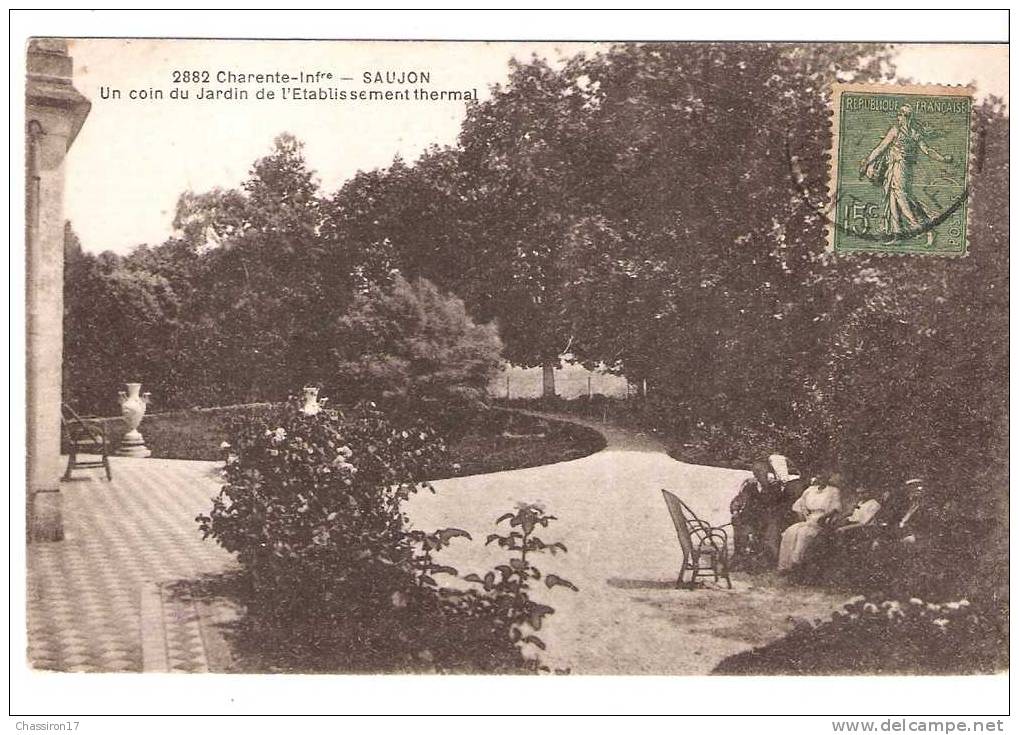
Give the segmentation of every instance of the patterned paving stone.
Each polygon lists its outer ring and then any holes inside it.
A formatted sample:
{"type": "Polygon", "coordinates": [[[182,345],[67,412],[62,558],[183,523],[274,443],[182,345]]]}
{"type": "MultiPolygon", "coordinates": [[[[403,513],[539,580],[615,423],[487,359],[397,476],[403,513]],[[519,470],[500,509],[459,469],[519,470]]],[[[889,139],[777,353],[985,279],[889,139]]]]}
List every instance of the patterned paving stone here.
{"type": "Polygon", "coordinates": [[[166,637],[165,641],[170,671],[205,672],[209,670],[205,651],[198,610],[191,597],[175,595],[164,586],[160,588],[161,598],[164,614],[164,620],[173,622],[165,625],[166,637]]]}
{"type": "MultiPolygon", "coordinates": [[[[141,598],[143,586],[195,578],[203,574],[223,572],[234,564],[232,557],[211,541],[203,541],[194,518],[211,507],[210,499],[217,494],[221,482],[215,472],[216,463],[115,457],[111,458],[114,480],[108,483],[99,472],[77,471],[74,480],[62,484],[65,539],[60,542],[29,545],[27,598],[28,660],[32,667],[45,670],[121,672],[142,671],[141,598]]],[[[174,599],[163,606],[167,660],[175,671],[207,671],[208,663],[194,602],[174,599]]]]}

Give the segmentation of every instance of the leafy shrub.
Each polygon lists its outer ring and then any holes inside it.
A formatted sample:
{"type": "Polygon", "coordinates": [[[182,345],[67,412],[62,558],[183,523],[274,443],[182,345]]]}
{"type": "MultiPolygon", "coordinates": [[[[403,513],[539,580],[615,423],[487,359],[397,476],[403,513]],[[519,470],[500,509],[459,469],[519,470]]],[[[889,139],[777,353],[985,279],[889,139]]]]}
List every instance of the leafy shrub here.
{"type": "Polygon", "coordinates": [[[411,281],[397,275],[391,284],[373,289],[356,299],[350,311],[337,320],[333,354],[335,362],[333,375],[325,376],[327,386],[332,383],[342,395],[370,396],[377,400],[400,402],[407,408],[419,411],[424,407],[429,418],[444,430],[453,429],[465,411],[470,411],[485,397],[487,387],[501,362],[501,342],[494,326],[474,323],[460,299],[443,293],[429,281],[419,278],[411,281]]]}
{"type": "Polygon", "coordinates": [[[815,625],[803,623],[780,641],[725,659],[714,673],[767,674],[923,673],[930,674],[993,672],[1007,667],[1008,616],[1003,607],[973,605],[966,599],[944,603],[934,603],[912,598],[907,601],[872,599],[857,595],[832,616],[830,621],[815,625]]]}
{"type": "Polygon", "coordinates": [[[228,551],[235,552],[259,590],[281,615],[306,605],[328,606],[333,599],[399,587],[415,577],[413,545],[405,530],[406,519],[400,507],[401,501],[427,484],[419,481],[441,462],[444,446],[429,427],[418,424],[399,429],[369,407],[352,420],[344,420],[339,412],[325,409],[314,415],[305,414],[292,402],[274,411],[242,421],[232,443],[225,448],[228,454],[224,471],[226,481],[209,514],[196,519],[206,537],[213,537],[228,551]]]}
{"type": "MultiPolygon", "coordinates": [[[[555,517],[547,515],[537,504],[519,504],[515,512],[503,514],[495,523],[509,522],[511,528],[520,528],[505,535],[490,534],[486,543],[498,542],[499,546],[515,553],[507,561],[482,575],[474,573],[464,576],[463,580],[474,584],[477,588],[465,589],[442,588],[431,598],[418,597],[414,604],[419,606],[412,617],[407,617],[397,632],[405,641],[412,630],[416,646],[425,652],[433,670],[523,673],[549,672],[541,663],[538,652],[545,649],[544,641],[537,635],[546,617],[554,613],[554,608],[531,600],[531,581],[543,580],[547,588],[560,587],[577,590],[572,583],[554,574],[543,575],[527,556],[548,550],[552,554],[567,551],[562,543],[546,543],[533,534],[538,526],[546,527],[555,517]]],[[[434,573],[457,574],[454,568],[434,564],[430,555],[448,543],[442,532],[424,534],[414,533],[429,560],[425,563],[434,573]]]]}
{"type": "MultiPolygon", "coordinates": [[[[477,580],[483,589],[455,589],[441,586],[442,575],[457,576],[458,571],[437,561],[436,554],[457,539],[471,539],[463,529],[411,530],[401,504],[411,494],[430,485],[418,479],[431,473],[442,459],[446,448],[433,430],[421,423],[397,424],[369,405],[347,420],[337,411],[323,409],[309,416],[294,402],[238,421],[233,442],[226,445],[225,483],[209,514],[196,518],[205,536],[215,538],[227,551],[236,552],[249,587],[245,600],[248,613],[235,634],[235,648],[251,670],[330,671],[538,671],[537,660],[523,656],[522,647],[541,642],[532,634],[553,609],[530,601],[527,580],[542,577],[526,557],[540,550],[565,551],[561,544],[546,544],[532,534],[536,525],[546,526],[552,518],[529,506],[503,517],[522,527],[499,543],[521,555],[477,580]]],[[[552,574],[545,576],[547,586],[573,586],[552,574]]]]}
{"type": "MultiPolygon", "coordinates": [[[[515,513],[507,513],[496,520],[496,525],[508,520],[510,528],[520,528],[503,535],[495,533],[488,535],[486,545],[496,542],[501,548],[520,553],[481,577],[476,574],[469,574],[463,579],[480,585],[485,593],[484,598],[491,608],[496,626],[509,630],[511,640],[515,643],[531,644],[544,651],[546,645],[536,634],[541,628],[544,617],[554,612],[553,608],[530,600],[531,581],[542,580],[542,572],[528,560],[528,555],[547,551],[554,555],[557,551],[565,553],[568,549],[560,542],[547,543],[534,534],[537,527],[547,528],[555,516],[545,514],[544,509],[538,504],[520,503],[515,513]]],[[[572,582],[554,574],[546,574],[543,581],[548,588],[562,586],[574,591],[578,589],[572,582]]]]}

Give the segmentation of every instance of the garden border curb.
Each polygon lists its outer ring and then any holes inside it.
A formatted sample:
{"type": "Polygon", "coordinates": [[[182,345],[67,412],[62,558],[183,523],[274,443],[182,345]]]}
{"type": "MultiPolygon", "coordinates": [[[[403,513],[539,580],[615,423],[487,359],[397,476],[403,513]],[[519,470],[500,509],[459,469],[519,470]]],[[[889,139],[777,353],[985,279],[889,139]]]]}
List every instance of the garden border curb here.
{"type": "Polygon", "coordinates": [[[163,618],[163,607],[161,585],[152,581],[144,583],[140,590],[140,629],[142,656],[142,671],[146,673],[153,672],[165,673],[169,671],[166,634],[163,618]]]}

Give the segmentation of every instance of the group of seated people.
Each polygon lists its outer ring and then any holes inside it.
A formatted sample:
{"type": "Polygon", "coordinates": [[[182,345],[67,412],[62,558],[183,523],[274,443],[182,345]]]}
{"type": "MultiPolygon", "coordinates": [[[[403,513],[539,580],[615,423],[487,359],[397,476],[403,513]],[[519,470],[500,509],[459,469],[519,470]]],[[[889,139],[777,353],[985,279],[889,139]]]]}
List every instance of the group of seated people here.
{"type": "Polygon", "coordinates": [[[796,573],[807,576],[839,558],[859,559],[883,546],[915,544],[924,491],[922,479],[911,479],[901,486],[875,494],[862,488],[850,493],[844,487],[843,478],[837,473],[817,476],[809,480],[802,478],[784,456],[776,454],[752,464],[752,476],[745,481],[730,506],[734,535],[733,567],[749,570],[777,569],[781,573],[796,573]]]}

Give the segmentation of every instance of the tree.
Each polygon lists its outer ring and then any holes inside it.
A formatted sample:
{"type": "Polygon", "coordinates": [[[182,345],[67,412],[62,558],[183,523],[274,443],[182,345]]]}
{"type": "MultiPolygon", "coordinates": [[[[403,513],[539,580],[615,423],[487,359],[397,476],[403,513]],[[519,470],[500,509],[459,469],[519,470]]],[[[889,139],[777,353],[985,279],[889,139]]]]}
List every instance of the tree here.
{"type": "Polygon", "coordinates": [[[65,228],[64,370],[63,384],[65,400],[85,412],[107,415],[114,413],[117,391],[125,382],[144,381],[160,401],[173,390],[169,378],[166,347],[174,341],[180,302],[169,281],[109,252],[94,256],[84,253],[69,223],[65,228]]]}
{"type": "Polygon", "coordinates": [[[322,213],[317,183],[303,156],[303,144],[287,133],[277,137],[271,154],[256,161],[242,190],[216,190],[203,194],[185,193],[179,202],[175,225],[187,250],[197,254],[197,265],[188,272],[194,293],[187,306],[188,346],[180,358],[187,366],[184,372],[195,378],[194,397],[201,403],[283,399],[298,386],[320,379],[326,368],[324,360],[328,350],[323,326],[346,308],[352,295],[350,272],[343,261],[327,250],[321,237],[322,213]]]}
{"type": "MultiPolygon", "coordinates": [[[[877,395],[854,370],[884,376],[876,382],[893,387],[883,408],[903,407],[890,427],[898,427],[916,402],[942,403],[950,393],[929,396],[894,379],[895,365],[914,364],[907,352],[916,352],[917,370],[951,372],[952,361],[933,353],[930,339],[905,338],[932,329],[958,336],[954,317],[930,306],[931,293],[946,300],[947,265],[862,258],[834,261],[825,251],[828,115],[827,86],[832,82],[890,78],[889,50],[880,45],[684,44],[619,44],[604,53],[574,57],[555,67],[541,60],[514,64],[507,87],[494,89],[490,101],[470,107],[457,147],[427,153],[417,164],[364,175],[350,221],[372,234],[352,238],[386,253],[387,265],[415,276],[431,268],[441,285],[460,295],[480,319],[497,319],[510,361],[551,366],[566,347],[587,365],[606,364],[635,380],[645,380],[673,414],[713,422],[788,427],[812,436],[811,460],[874,467],[877,457],[844,443],[855,428],[867,426],[862,408],[877,395]],[[420,201],[425,239],[414,240],[420,201]]],[[[998,263],[986,263],[972,279],[993,279],[998,263]]],[[[917,450],[924,463],[947,454],[917,450]]]]}
{"type": "Polygon", "coordinates": [[[350,311],[337,320],[334,341],[334,373],[330,381],[334,395],[385,398],[397,397],[414,401],[460,402],[464,400],[477,401],[484,397],[488,386],[501,362],[501,343],[494,326],[474,323],[461,300],[443,293],[433,283],[421,278],[410,281],[397,275],[390,286],[377,287],[356,299],[350,311]]]}
{"type": "Polygon", "coordinates": [[[388,284],[397,270],[411,277],[424,277],[446,289],[464,284],[462,274],[468,269],[473,250],[465,244],[464,202],[460,198],[462,176],[453,150],[433,147],[414,166],[408,166],[398,157],[388,168],[356,173],[324,206],[325,216],[322,233],[327,248],[339,254],[351,265],[361,289],[388,284]]]}
{"type": "Polygon", "coordinates": [[[543,369],[543,395],[555,396],[554,370],[574,339],[563,298],[574,274],[569,270],[564,250],[571,232],[589,213],[583,204],[581,181],[591,162],[592,141],[586,127],[588,113],[583,95],[570,93],[564,73],[537,58],[527,65],[511,61],[510,81],[505,89],[495,87],[490,101],[470,106],[459,140],[459,164],[465,172],[461,199],[466,202],[467,237],[462,245],[473,252],[459,291],[483,318],[495,317],[506,345],[506,357],[512,362],[525,366],[540,365],[543,369]]]}
{"type": "Polygon", "coordinates": [[[256,161],[243,188],[181,194],[174,221],[175,235],[157,247],[139,246],[126,256],[84,256],[78,244],[69,240],[65,290],[68,295],[68,354],[74,365],[68,382],[81,387],[80,395],[90,395],[89,386],[103,375],[104,386],[93,386],[103,395],[110,395],[110,386],[133,359],[136,363],[129,378],[147,382],[160,406],[222,405],[236,402],[281,399],[305,383],[317,381],[328,372],[329,335],[333,318],[345,311],[353,296],[352,275],[358,264],[338,245],[323,240],[321,204],[314,176],[305,163],[300,142],[285,133],[276,139],[272,153],[256,161]]]}

